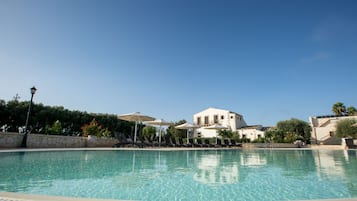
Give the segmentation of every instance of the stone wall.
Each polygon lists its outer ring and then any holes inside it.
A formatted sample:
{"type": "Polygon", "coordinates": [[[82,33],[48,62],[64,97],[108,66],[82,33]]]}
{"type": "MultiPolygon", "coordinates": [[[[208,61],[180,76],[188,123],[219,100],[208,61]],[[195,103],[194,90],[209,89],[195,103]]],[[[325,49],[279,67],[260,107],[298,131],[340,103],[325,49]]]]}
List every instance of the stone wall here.
{"type": "MultiPolygon", "coordinates": [[[[65,136],[53,135],[29,134],[27,138],[27,148],[72,148],[95,147],[111,147],[119,141],[111,138],[81,137],[65,136]]],[[[20,148],[22,142],[23,134],[13,133],[0,133],[0,148],[20,148]]]]}
{"type": "Polygon", "coordinates": [[[6,133],[0,132],[0,148],[14,148],[21,147],[22,140],[23,138],[23,134],[13,133],[6,133]]]}

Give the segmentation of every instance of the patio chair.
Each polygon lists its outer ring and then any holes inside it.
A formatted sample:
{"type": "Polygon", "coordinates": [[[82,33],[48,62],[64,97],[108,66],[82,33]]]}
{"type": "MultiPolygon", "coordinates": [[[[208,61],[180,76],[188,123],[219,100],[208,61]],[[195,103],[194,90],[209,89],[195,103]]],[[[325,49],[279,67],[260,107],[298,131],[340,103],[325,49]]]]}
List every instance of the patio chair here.
{"type": "Polygon", "coordinates": [[[354,144],[354,140],[350,138],[346,138],[345,141],[348,148],[349,149],[356,149],[357,147],[357,145],[354,144]]]}

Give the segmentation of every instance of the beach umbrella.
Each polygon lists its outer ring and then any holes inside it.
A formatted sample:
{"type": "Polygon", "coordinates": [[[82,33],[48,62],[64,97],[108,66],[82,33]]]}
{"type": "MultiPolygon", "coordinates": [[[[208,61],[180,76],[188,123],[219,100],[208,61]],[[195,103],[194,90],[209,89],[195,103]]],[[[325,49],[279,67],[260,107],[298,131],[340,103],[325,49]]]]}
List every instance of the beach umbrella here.
{"type": "Polygon", "coordinates": [[[218,124],[214,124],[207,127],[204,127],[204,129],[207,129],[216,130],[216,145],[217,143],[218,133],[217,132],[218,130],[227,129],[227,128],[228,127],[224,126],[218,124]]]}
{"type": "Polygon", "coordinates": [[[134,112],[136,113],[132,113],[120,115],[119,114],[118,119],[119,119],[127,121],[135,122],[134,140],[134,144],[136,142],[137,130],[137,124],[140,122],[147,121],[151,121],[155,119],[155,118],[145,115],[144,115],[139,112],[134,112]]]}
{"type": "Polygon", "coordinates": [[[173,124],[172,122],[168,122],[162,119],[155,119],[157,120],[143,122],[146,124],[159,126],[159,145],[161,145],[161,127],[164,126],[168,126],[173,124]]]}
{"type": "Polygon", "coordinates": [[[174,127],[177,129],[182,129],[187,130],[187,143],[189,143],[189,138],[188,140],[189,136],[188,138],[189,129],[199,128],[199,126],[197,125],[191,124],[186,122],[186,123],[176,126],[174,127]]]}

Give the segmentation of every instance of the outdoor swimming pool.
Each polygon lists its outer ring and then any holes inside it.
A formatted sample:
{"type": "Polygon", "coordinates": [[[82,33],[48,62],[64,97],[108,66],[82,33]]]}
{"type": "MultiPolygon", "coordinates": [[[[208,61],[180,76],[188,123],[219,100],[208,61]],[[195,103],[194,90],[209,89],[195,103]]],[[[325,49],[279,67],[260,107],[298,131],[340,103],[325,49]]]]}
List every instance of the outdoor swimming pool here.
{"type": "Polygon", "coordinates": [[[357,151],[330,150],[201,150],[179,151],[129,150],[107,151],[89,151],[8,152],[0,153],[0,191],[61,196],[137,200],[297,200],[357,197],[357,151]]]}

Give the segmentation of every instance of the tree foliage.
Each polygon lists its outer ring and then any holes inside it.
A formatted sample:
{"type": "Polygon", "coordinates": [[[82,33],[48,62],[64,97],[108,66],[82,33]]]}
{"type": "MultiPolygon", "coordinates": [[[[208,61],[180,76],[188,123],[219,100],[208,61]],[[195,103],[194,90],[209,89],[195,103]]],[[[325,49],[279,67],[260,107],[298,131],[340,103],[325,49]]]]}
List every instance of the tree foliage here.
{"type": "Polygon", "coordinates": [[[223,138],[232,138],[233,136],[233,132],[231,130],[227,129],[221,129],[216,132],[218,132],[218,136],[221,136],[223,138]]]}
{"type": "Polygon", "coordinates": [[[347,108],[347,114],[350,116],[357,115],[357,109],[355,107],[351,106],[347,108]]]}
{"type": "Polygon", "coordinates": [[[181,138],[186,138],[187,132],[187,130],[180,129],[176,129],[175,126],[183,124],[187,122],[188,121],[184,120],[185,119],[179,121],[174,123],[174,124],[169,126],[167,130],[167,135],[172,137],[181,138]]]}
{"type": "Polygon", "coordinates": [[[311,134],[311,128],[307,122],[297,119],[291,118],[293,119],[278,122],[276,127],[270,129],[265,132],[265,137],[267,141],[270,141],[280,143],[292,143],[296,141],[297,140],[301,140],[306,142],[306,143],[310,140],[311,134]]]}
{"type": "Polygon", "coordinates": [[[345,113],[346,109],[345,105],[341,102],[337,102],[333,105],[332,110],[333,111],[335,115],[343,115],[345,113]]]}
{"type": "Polygon", "coordinates": [[[152,126],[145,126],[142,130],[142,136],[145,137],[149,139],[154,139],[156,135],[156,128],[152,126]]]}
{"type": "Polygon", "coordinates": [[[357,138],[357,127],[353,126],[357,121],[353,119],[345,119],[337,122],[336,127],[336,134],[337,136],[342,138],[343,137],[357,138]]]}
{"type": "Polygon", "coordinates": [[[355,107],[351,106],[347,107],[347,110],[346,107],[344,104],[345,103],[340,102],[336,102],[332,107],[332,112],[333,110],[334,114],[339,116],[343,115],[347,115],[352,116],[357,114],[357,109],[355,107]]]}
{"type": "Polygon", "coordinates": [[[45,130],[45,134],[56,135],[61,135],[62,133],[62,126],[60,121],[59,120],[55,121],[52,125],[46,125],[45,130]]]}
{"type": "MultiPolygon", "coordinates": [[[[33,103],[31,114],[28,125],[32,133],[52,134],[67,135],[81,135],[82,133],[81,127],[95,119],[104,128],[108,130],[105,134],[111,133],[112,136],[115,133],[122,133],[129,137],[133,123],[131,122],[123,121],[118,119],[116,115],[104,114],[96,114],[78,111],[71,111],[61,106],[45,106],[39,102],[39,104],[33,103]],[[61,129],[53,130],[60,122],[61,129]]],[[[18,132],[20,127],[23,127],[25,124],[29,101],[20,102],[17,99],[6,102],[0,99],[0,128],[2,127],[6,128],[8,132],[18,132]]]]}

